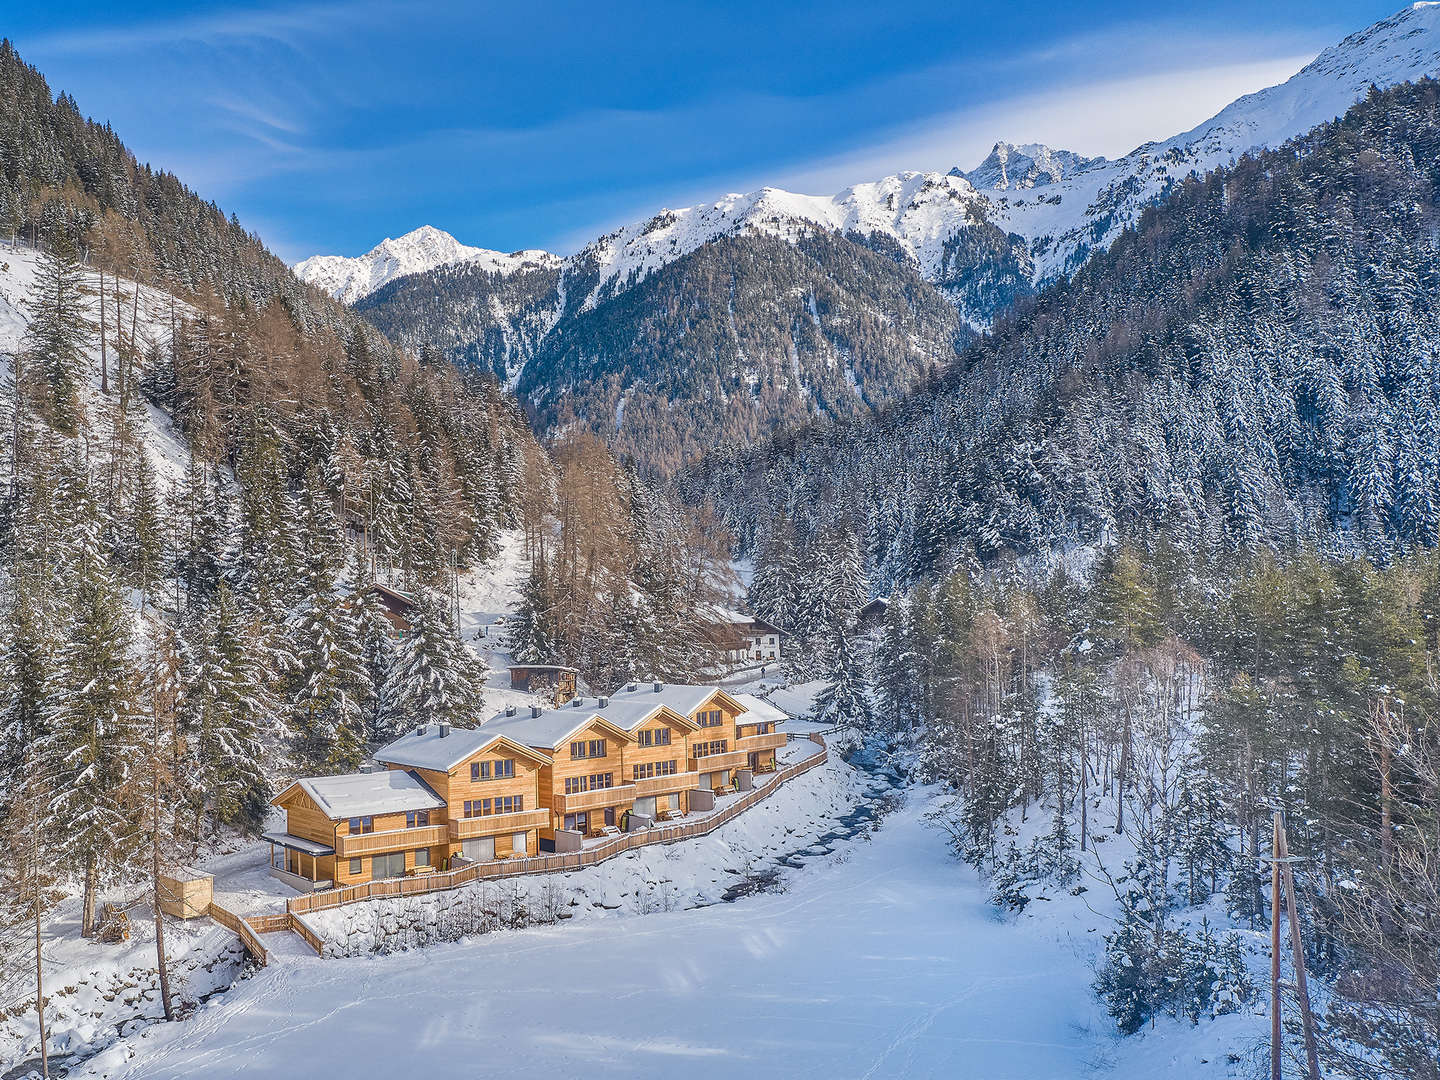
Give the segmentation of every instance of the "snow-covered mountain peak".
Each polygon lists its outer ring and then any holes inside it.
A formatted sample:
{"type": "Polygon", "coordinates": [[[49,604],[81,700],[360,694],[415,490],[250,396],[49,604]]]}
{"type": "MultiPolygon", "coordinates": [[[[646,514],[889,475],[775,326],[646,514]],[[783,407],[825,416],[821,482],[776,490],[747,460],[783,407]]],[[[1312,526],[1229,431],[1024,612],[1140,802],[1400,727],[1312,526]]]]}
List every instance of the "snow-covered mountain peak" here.
{"type": "Polygon", "coordinates": [[[965,177],[979,190],[1026,189],[1057,182],[1088,166],[1105,160],[1101,158],[1088,158],[1069,150],[1056,150],[1041,143],[1017,144],[1002,141],[995,144],[987,158],[974,170],[965,173],[956,166],[949,175],[965,177]]]}
{"type": "Polygon", "coordinates": [[[525,250],[508,254],[462,244],[445,231],[426,224],[398,238],[387,238],[363,255],[355,258],[330,255],[312,256],[296,264],[292,269],[301,280],[323,289],[344,303],[353,303],[397,278],[456,263],[475,263],[492,272],[507,275],[523,269],[559,266],[560,258],[545,251],[525,250]]]}

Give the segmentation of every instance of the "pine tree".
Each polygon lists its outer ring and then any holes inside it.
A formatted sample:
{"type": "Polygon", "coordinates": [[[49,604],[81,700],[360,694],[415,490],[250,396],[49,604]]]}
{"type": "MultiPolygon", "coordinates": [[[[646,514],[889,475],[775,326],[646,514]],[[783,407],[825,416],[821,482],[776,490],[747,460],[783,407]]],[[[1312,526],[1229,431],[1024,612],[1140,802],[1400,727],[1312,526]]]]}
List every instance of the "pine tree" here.
{"type": "Polygon", "coordinates": [[[482,719],[483,687],[487,672],[484,663],[459,640],[443,599],[427,589],[418,596],[413,626],[401,642],[390,684],[386,691],[388,710],[387,725],[393,730],[427,723],[447,723],[459,727],[472,727],[482,719]]]}
{"type": "Polygon", "coordinates": [[[853,731],[863,731],[869,726],[870,716],[869,691],[863,665],[855,654],[855,648],[843,633],[835,632],[830,645],[831,665],[826,684],[816,697],[812,707],[812,715],[817,723],[853,731]]]}
{"type": "MultiPolygon", "coordinates": [[[[133,853],[133,824],[124,806],[135,742],[137,674],[130,648],[132,632],[117,580],[94,546],[93,518],[88,537],[79,538],[64,570],[68,586],[56,676],[45,705],[44,730],[34,745],[43,770],[55,779],[51,808],[65,824],[56,857],[83,869],[85,888],[82,928],[87,934],[92,926],[94,897],[100,876],[133,853]]],[[[83,507],[86,497],[76,491],[72,496],[83,507]]]]}
{"type": "Polygon", "coordinates": [[[227,583],[221,582],[209,607],[192,612],[184,631],[182,650],[184,662],[180,722],[190,748],[190,766],[194,769],[195,795],[192,804],[198,836],[207,814],[214,822],[258,826],[268,809],[270,771],[283,729],[269,671],[255,642],[255,628],[243,615],[227,583]]]}
{"type": "Polygon", "coordinates": [[[82,270],[76,261],[73,241],[61,230],[52,231],[40,256],[36,285],[31,299],[27,301],[30,317],[22,347],[27,369],[34,379],[29,395],[41,413],[57,430],[67,434],[76,433],[84,417],[80,394],[86,378],[88,361],[84,350],[92,331],[85,317],[82,292],[82,270]]]}
{"type": "Polygon", "coordinates": [[[366,706],[375,692],[358,647],[361,640],[353,602],[335,592],[325,552],[318,548],[312,551],[302,604],[291,624],[291,649],[296,661],[289,677],[293,739],[297,755],[308,767],[340,772],[359,766],[367,750],[366,706]]]}

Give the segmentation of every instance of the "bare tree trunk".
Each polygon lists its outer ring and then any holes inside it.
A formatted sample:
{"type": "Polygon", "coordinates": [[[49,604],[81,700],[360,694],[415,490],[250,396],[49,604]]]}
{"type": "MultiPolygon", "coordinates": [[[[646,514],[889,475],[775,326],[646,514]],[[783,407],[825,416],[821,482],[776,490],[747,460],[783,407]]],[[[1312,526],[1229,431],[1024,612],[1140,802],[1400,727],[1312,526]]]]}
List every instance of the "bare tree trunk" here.
{"type": "Polygon", "coordinates": [[[99,272],[100,326],[99,333],[101,356],[101,390],[102,394],[108,394],[108,362],[106,340],[106,320],[104,272],[102,268],[99,272]]]}
{"type": "Polygon", "coordinates": [[[83,894],[81,918],[81,931],[82,937],[90,938],[93,933],[95,893],[96,887],[96,872],[95,859],[93,855],[87,855],[83,881],[83,894]]]}
{"type": "Polygon", "coordinates": [[[30,831],[34,927],[36,996],[35,1000],[41,1064],[41,1076],[49,1080],[48,1062],[47,1037],[44,1013],[44,992],[42,942],[42,929],[43,897],[39,870],[41,855],[38,829],[32,827],[30,831]]]}

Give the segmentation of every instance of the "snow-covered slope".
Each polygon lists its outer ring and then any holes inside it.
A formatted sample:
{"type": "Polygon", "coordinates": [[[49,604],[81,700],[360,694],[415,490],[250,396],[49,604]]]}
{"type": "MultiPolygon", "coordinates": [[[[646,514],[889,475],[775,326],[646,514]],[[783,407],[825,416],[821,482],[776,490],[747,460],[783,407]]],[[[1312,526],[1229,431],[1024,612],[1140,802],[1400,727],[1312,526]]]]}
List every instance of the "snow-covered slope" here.
{"type": "Polygon", "coordinates": [[[295,264],[293,270],[304,282],[318,287],[345,303],[353,303],[397,278],[456,263],[475,263],[495,273],[506,275],[528,268],[558,265],[559,258],[545,251],[527,250],[508,254],[462,244],[448,233],[427,225],[397,238],[387,238],[364,255],[354,258],[332,255],[315,255],[295,264]]]}
{"type": "MultiPolygon", "coordinates": [[[[107,417],[114,404],[116,348],[115,299],[117,292],[126,315],[119,333],[130,337],[132,304],[137,352],[142,359],[153,345],[169,346],[172,313],[183,318],[195,314],[191,306],[158,289],[106,274],[105,285],[108,301],[107,341],[111,343],[108,357],[111,389],[109,397],[100,392],[100,372],[98,272],[89,272],[84,283],[88,293],[81,308],[87,321],[97,332],[86,346],[87,376],[81,400],[91,418],[107,417]]],[[[0,241],[0,354],[11,355],[21,350],[30,316],[29,304],[35,292],[41,259],[39,251],[0,241]]],[[[163,492],[185,475],[189,465],[189,452],[183,436],[163,411],[146,401],[139,432],[163,492]]],[[[8,359],[0,359],[0,383],[12,376],[8,359]]]]}

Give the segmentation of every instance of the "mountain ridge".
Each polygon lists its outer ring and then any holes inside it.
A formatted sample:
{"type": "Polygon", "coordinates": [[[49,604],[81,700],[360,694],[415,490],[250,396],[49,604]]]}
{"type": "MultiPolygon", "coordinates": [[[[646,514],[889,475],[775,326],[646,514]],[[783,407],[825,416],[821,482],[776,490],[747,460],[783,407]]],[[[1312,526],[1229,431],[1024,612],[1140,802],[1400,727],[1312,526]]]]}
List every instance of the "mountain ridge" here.
{"type": "Polygon", "coordinates": [[[462,244],[449,233],[430,225],[423,225],[397,238],[386,238],[362,256],[314,255],[295,263],[292,270],[301,280],[324,290],[343,303],[352,304],[398,278],[425,272],[456,263],[473,263],[501,276],[532,268],[540,268],[560,263],[559,257],[543,250],[529,249],[506,253],[462,244]]]}

